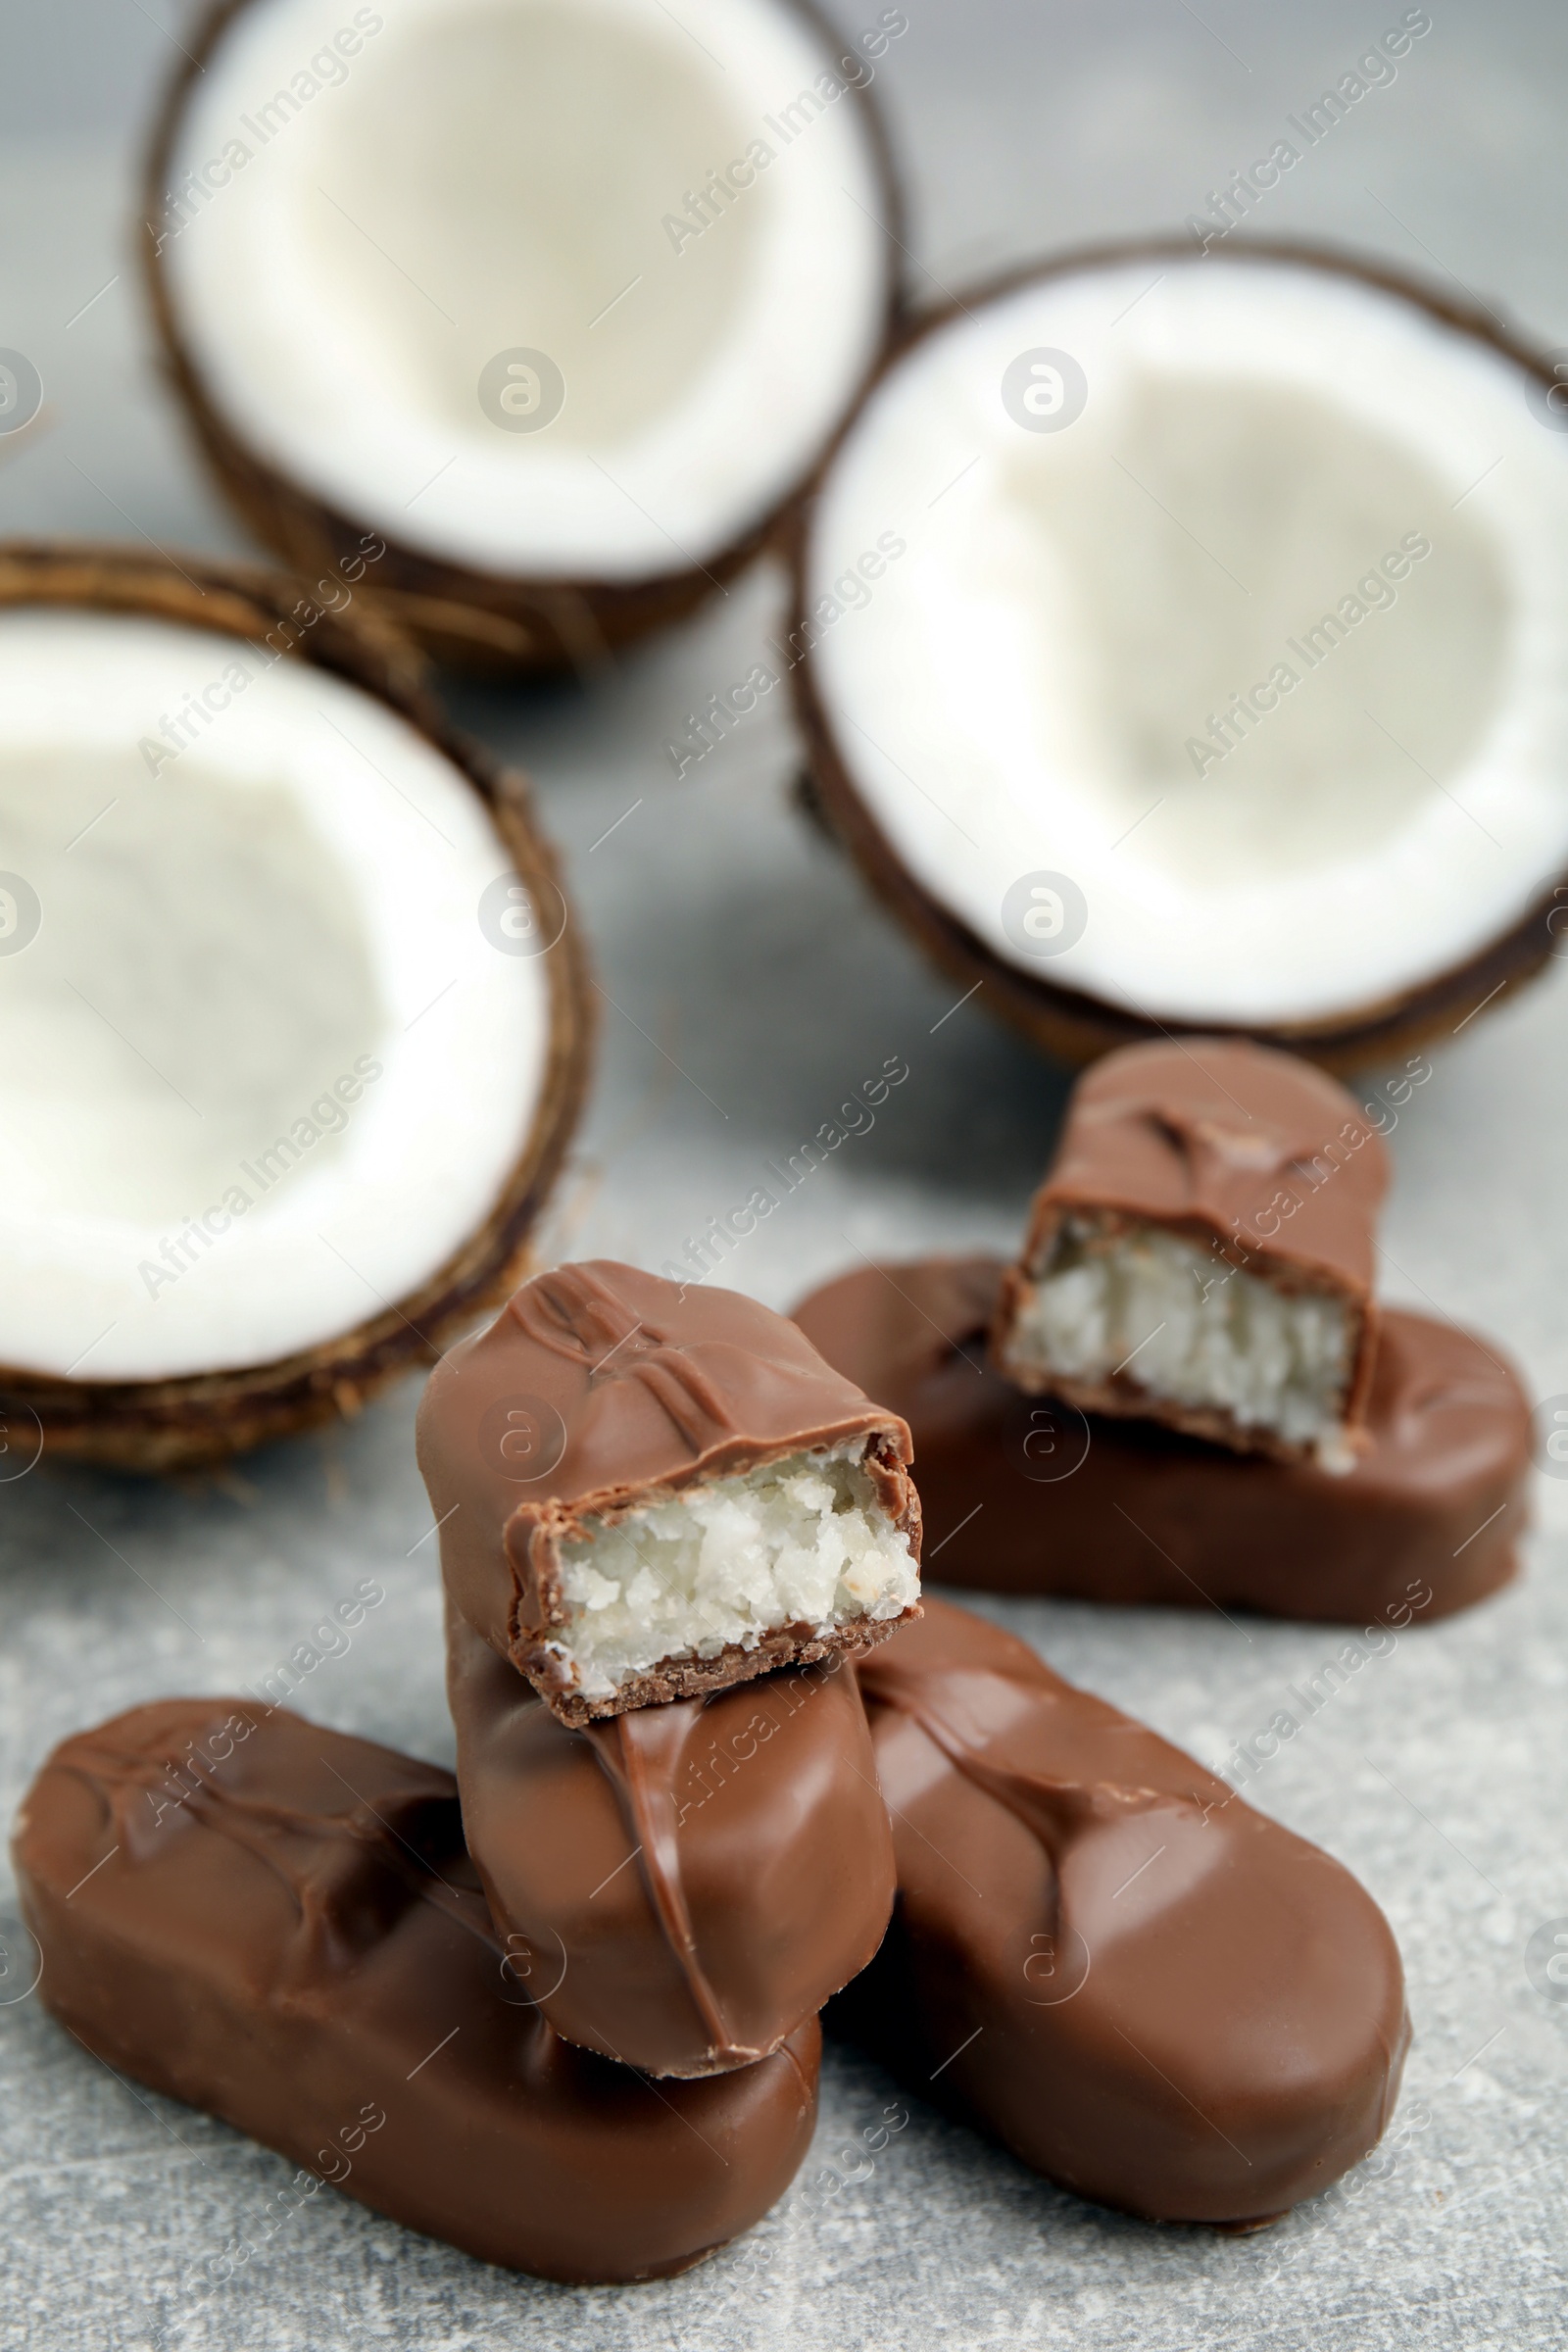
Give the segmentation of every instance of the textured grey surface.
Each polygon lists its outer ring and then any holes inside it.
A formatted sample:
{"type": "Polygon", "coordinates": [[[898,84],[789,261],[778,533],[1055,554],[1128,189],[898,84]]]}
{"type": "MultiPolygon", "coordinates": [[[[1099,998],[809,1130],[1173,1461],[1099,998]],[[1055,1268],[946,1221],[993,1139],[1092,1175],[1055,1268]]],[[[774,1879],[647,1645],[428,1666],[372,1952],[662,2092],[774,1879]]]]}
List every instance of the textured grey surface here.
{"type": "MultiPolygon", "coordinates": [[[[206,2260],[252,2231],[286,2168],[221,2127],[119,2084],[25,1998],[28,1947],[8,1927],[0,1994],[0,2343],[79,2347],[278,2346],[847,2347],[914,2345],[1374,2352],[1388,2346],[1537,2347],[1568,2343],[1568,2010],[1528,1982],[1524,1946],[1541,1922],[1568,1915],[1568,1485],[1543,1480],[1526,1583],[1477,1615],[1401,1637],[1269,1765],[1249,1793],[1356,1869],[1390,1913],[1407,1959],[1417,2035],[1395,2140],[1339,2189],[1254,2239],[1145,2228],[1081,2206],[918,2108],[862,2180],[842,2154],[892,2095],[867,2068],[831,2058],[817,2157],[766,2232],[776,2255],[765,2289],[742,2288],[734,2255],[667,2286],[571,2293],[494,2273],[323,2194],[207,2302],[206,2260]]],[[[466,717],[533,767],[571,872],[608,999],[594,1105],[551,1220],[549,1248],[662,1261],[831,1114],[845,1088],[896,1054],[911,1072],[878,1116],[734,1255],[732,1280],[780,1305],[856,1253],[1009,1242],[1059,1113],[1060,1082],[926,972],[789,805],[793,752],[783,712],[770,707],[677,786],[660,746],[691,703],[743,673],[777,606],[765,575],[590,693],[464,695],[466,717]]],[[[434,1567],[404,1391],[348,1429],[258,1457],[229,1477],[166,1488],[41,1470],[0,1489],[0,1799],[5,1815],[56,1738],[144,1696],[256,1682],[367,1572],[388,1595],[300,1695],[318,1718],[446,1759],[434,1567]]],[[[914,182],[914,246],[943,282],[1050,242],[1177,221],[1400,12],[1231,0],[1113,0],[1091,13],[1010,0],[914,2],[882,78],[914,182]]],[[[77,0],[9,27],[0,106],[5,331],[43,370],[49,407],[32,433],[0,447],[0,531],[90,531],[218,547],[239,544],[192,467],[146,359],[122,234],[133,130],[174,48],[139,5],[77,0]]],[[[1549,342],[1568,335],[1561,224],[1568,21],[1543,7],[1434,4],[1434,31],[1277,194],[1278,226],[1334,235],[1498,297],[1549,342]]],[[[1392,1140],[1397,1177],[1386,1236],[1389,1296],[1489,1327],[1516,1352],[1535,1397],[1568,1394],[1568,1246],[1560,1206],[1567,1141],[1568,983],[1562,971],[1444,1046],[1392,1140]]],[[[1331,1630],[999,1603],[1058,1666],[1216,1762],[1338,1646],[1331,1630]]]]}

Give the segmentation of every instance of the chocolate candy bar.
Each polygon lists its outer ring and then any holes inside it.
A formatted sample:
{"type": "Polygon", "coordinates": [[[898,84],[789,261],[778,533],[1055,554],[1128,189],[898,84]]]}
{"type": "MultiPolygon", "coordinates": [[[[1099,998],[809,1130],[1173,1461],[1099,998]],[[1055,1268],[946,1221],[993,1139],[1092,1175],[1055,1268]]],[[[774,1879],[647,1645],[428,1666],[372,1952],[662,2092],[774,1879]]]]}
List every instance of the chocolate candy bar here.
{"type": "Polygon", "coordinates": [[[703,2083],[661,2085],[558,2038],[513,1973],[465,1852],[453,1777],[425,1764],[243,1700],[158,1701],[64,1742],[43,1767],[20,1814],[15,1852],[24,1913],[42,1953],[41,1999],[87,2048],[150,2087],[220,2116],[291,2159],[307,2195],[324,2179],[377,2210],[485,2260],[566,2281],[612,2281],[678,2273],[758,2220],[789,2185],[813,2131],[819,2031],[813,2020],[760,2065],[703,2083]]]}
{"type": "Polygon", "coordinates": [[[561,1723],[520,1676],[448,1606],[449,1696],[458,1736],[458,1775],[466,1838],[516,1973],[556,2030],[571,2040],[663,2076],[697,2076],[750,2064],[775,2048],[871,1958],[887,1926],[895,1889],[892,1839],[853,1666],[839,1657],[700,1697],[635,1710],[575,1730],[561,1723]]]}
{"type": "Polygon", "coordinates": [[[560,1267],[525,1284],[487,1331],[452,1349],[433,1373],[418,1417],[418,1457],[441,1533],[442,1572],[460,1614],[518,1667],[564,1721],[577,1724],[654,1702],[701,1694],[782,1665],[866,1650],[918,1609],[919,1504],[907,1475],[908,1431],[826,1364],[791,1322],[736,1293],[678,1285],[609,1261],[560,1267]]]}
{"type": "Polygon", "coordinates": [[[1016,1389],[987,1353],[988,1332],[1005,1266],[997,1257],[975,1256],[857,1269],[813,1293],[795,1313],[823,1354],[905,1418],[911,1430],[932,1546],[925,1575],[952,1586],[1127,1604],[1231,1608],[1333,1622],[1434,1620],[1480,1600],[1512,1578],[1527,1512],[1532,1415],[1516,1374],[1489,1346],[1456,1327],[1392,1309],[1382,1314],[1364,1440],[1349,1473],[1234,1453],[1151,1424],[1097,1416],[1016,1389]]]}
{"type": "Polygon", "coordinates": [[[1015,1638],[949,1604],[927,1600],[925,1617],[865,1663],[862,1682],[898,1855],[899,1902],[879,1956],[828,2012],[829,2023],[865,2045],[912,2087],[999,2139],[1027,2165],[1084,2197],[1155,2220],[1253,2226],[1325,2188],[1376,2143],[1392,2114],[1408,2038],[1399,1956],[1378,1906],[1339,1863],[1253,1810],[1196,1762],[1118,1711],[1060,1680],[1015,1638]]]}
{"type": "Polygon", "coordinates": [[[1349,1465],[1349,1434],[1362,1419],[1373,1364],[1372,1226],[1389,1175],[1381,1139],[1341,1086],[1298,1057],[1237,1041],[1200,1039],[1131,1047],[1103,1057],[1076,1085],[1054,1164],[1035,1200],[1021,1258],[1002,1286],[995,1327],[996,1357],[1018,1385],[1106,1414],[1142,1416],[1245,1450],[1349,1465]]]}

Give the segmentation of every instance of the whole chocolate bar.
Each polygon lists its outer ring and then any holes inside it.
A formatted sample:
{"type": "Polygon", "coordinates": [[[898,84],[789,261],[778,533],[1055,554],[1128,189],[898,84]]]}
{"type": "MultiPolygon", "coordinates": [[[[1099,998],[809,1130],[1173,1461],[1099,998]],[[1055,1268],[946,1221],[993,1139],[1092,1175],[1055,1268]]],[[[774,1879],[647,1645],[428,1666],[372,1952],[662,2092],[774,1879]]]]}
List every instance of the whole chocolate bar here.
{"type": "Polygon", "coordinates": [[[703,2083],[659,2085],[557,2037],[513,1973],[465,1852],[453,1777],[438,1769],[248,1700],[158,1701],[65,1741],[42,1767],[20,1815],[14,1850],[25,1916],[42,1951],[41,1999],[88,2049],[149,2086],[219,2116],[291,2159],[306,2196],[326,2180],[372,2208],[488,2261],[566,2281],[612,2281],[676,2274],[756,2222],[787,2188],[813,2131],[819,2030],[813,2020],[760,2065],[703,2083]]]}
{"type": "Polygon", "coordinates": [[[899,1903],[879,1957],[828,2011],[828,2022],[872,2051],[909,2085],[999,2139],[1027,2165],[1079,2195],[1154,2220],[1255,2226],[1325,2188],[1375,2144],[1391,2118],[1408,2038],[1399,1957],[1382,1913],[1355,1880],[1327,1855],[1256,1812],[1197,1763],[1123,1714],[1060,1680],[1019,1640],[953,1605],[928,1600],[924,1617],[867,1662],[862,1680],[898,1853],[899,1903]]]}
{"type": "Polygon", "coordinates": [[[975,1256],[857,1269],[811,1294],[795,1314],[823,1354],[909,1424],[930,1540],[926,1578],[960,1587],[1127,1604],[1237,1608],[1318,1621],[1393,1625],[1437,1619],[1482,1599],[1511,1579],[1527,1515],[1532,1415],[1517,1376],[1493,1348],[1456,1327],[1391,1309],[1382,1314],[1364,1442],[1348,1473],[1236,1453],[1151,1424],[1093,1415],[1017,1390],[986,1350],[1004,1264],[998,1257],[975,1256]]]}
{"type": "Polygon", "coordinates": [[[1296,1056],[1234,1040],[1196,1039],[1128,1047],[1098,1061],[1076,1084],[1055,1160],[1034,1202],[1024,1247],[997,1300],[996,1356],[1021,1388],[1052,1393],[1100,1413],[1143,1416],[1239,1448],[1348,1465],[1372,1378],[1372,1225],[1389,1178],[1381,1138],[1342,1087],[1296,1056]]]}
{"type": "Polygon", "coordinates": [[[853,1665],[838,1657],[696,1698],[632,1711],[576,1730],[561,1724],[518,1673],[448,1605],[448,1692],[458,1736],[458,1776],[466,1834],[514,1967],[554,2028],[571,2040],[662,2076],[695,2077],[750,2064],[776,2047],[871,1958],[886,1929],[895,1894],[893,1844],[853,1665]]]}
{"type": "Polygon", "coordinates": [[[603,1260],[554,1269],[520,1288],[488,1330],[454,1348],[433,1372],[418,1416],[418,1458],[438,1523],[446,1587],[462,1615],[521,1671],[564,1721],[573,1724],[727,1686],[778,1666],[867,1649],[918,1610],[919,1503],[908,1477],[908,1431],[825,1363],[793,1323],[736,1293],[676,1284],[603,1260]]]}

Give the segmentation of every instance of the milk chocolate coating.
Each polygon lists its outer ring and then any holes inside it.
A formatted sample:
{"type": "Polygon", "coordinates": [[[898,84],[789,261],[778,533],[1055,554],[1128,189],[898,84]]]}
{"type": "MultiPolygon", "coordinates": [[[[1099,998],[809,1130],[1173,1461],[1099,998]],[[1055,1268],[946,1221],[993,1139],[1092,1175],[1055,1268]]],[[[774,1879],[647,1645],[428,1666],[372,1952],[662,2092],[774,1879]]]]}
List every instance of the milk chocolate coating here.
{"type": "Polygon", "coordinates": [[[378,2211],[488,2261],[566,2281],[604,2282],[676,2274],[756,2222],[787,2188],[813,2128],[819,2033],[813,2020],[760,2066],[703,2083],[661,2085],[559,2039],[511,1974],[464,1847],[454,1780],[442,1770],[240,1699],[158,1701],[65,1741],[42,1768],[19,1816],[15,1852],[24,1913],[43,1954],[39,1997],[87,2048],[150,2087],[215,2114],[378,2211]]]}
{"type": "Polygon", "coordinates": [[[998,2138],[1025,2163],[1079,2195],[1152,2219],[1241,2226],[1261,2222],[1325,2188],[1375,2144],[1391,2117],[1408,2038],[1399,1957],[1382,1913],[1354,1879],[1327,1855],[1252,1810],[1196,1762],[1115,1709],[1061,1681],[1020,1641],[948,1603],[928,1601],[925,1616],[866,1663],[862,1681],[898,1854],[899,1901],[878,1958],[828,2014],[915,2089],[998,2138]]]}
{"type": "Polygon", "coordinates": [[[519,1675],[448,1606],[448,1692],[458,1736],[458,1776],[466,1838],[517,1974],[558,2034],[660,2076],[695,2077],[750,2064],[776,2047],[871,1958],[886,1929],[896,1886],[891,1834],[853,1666],[837,1658],[697,1698],[632,1711],[576,1731],[560,1723],[519,1675]]]}
{"type": "Polygon", "coordinates": [[[795,1313],[821,1352],[909,1424],[931,1543],[926,1579],[979,1590],[1140,1605],[1238,1608],[1324,1622],[1428,1622],[1482,1600],[1515,1574],[1517,1543],[1527,1523],[1532,1415],[1518,1377],[1493,1348],[1456,1327],[1393,1309],[1382,1313],[1364,1445],[1348,1473],[1236,1453],[1146,1423],[1089,1415],[1020,1392],[987,1353],[988,1332],[1004,1267],[997,1257],[975,1256],[857,1269],[810,1295],[795,1313]]]}
{"type": "Polygon", "coordinates": [[[796,1452],[863,1437],[876,1495],[919,1560],[919,1502],[907,1474],[909,1432],[825,1363],[791,1321],[736,1292],[678,1285],[609,1260],[559,1267],[523,1285],[488,1330],[449,1351],[431,1376],[417,1418],[417,1457],[438,1522],[446,1587],[462,1615],[523,1673],[564,1721],[573,1723],[724,1687],[786,1664],[862,1651],[890,1635],[902,1619],[854,1619],[822,1635],[807,1623],[772,1630],[750,1648],[732,1642],[712,1657],[667,1657],[607,1697],[586,1695],[550,1639],[568,1617],[561,1592],[560,1544],[582,1539],[584,1518],[614,1518],[663,1501],[697,1482],[731,1477],[796,1452]],[[502,1427],[509,1406],[520,1414],[513,1435],[502,1427]]]}
{"type": "Polygon", "coordinates": [[[1296,1458],[1309,1450],[1259,1425],[1241,1424],[1226,1408],[1185,1405],[1143,1389],[1132,1366],[1101,1379],[1060,1377],[1019,1360],[1009,1347],[1013,1317],[1047,1264],[1064,1218],[1087,1218],[1106,1236],[1150,1224],[1186,1239],[1210,1255],[1218,1277],[1231,1265],[1285,1292],[1335,1295],[1346,1306],[1352,1344],[1339,1417],[1347,1427],[1360,1422],[1370,1389],[1373,1339],[1373,1225],[1389,1177],[1383,1142],[1343,1087],[1298,1057],[1237,1040],[1198,1039],[1134,1046],[1107,1055],[1077,1081],[1054,1165],[1035,1199],[1019,1265],[1009,1270],[998,1298],[995,1352],[1019,1384],[1107,1414],[1140,1415],[1244,1449],[1296,1458]]]}

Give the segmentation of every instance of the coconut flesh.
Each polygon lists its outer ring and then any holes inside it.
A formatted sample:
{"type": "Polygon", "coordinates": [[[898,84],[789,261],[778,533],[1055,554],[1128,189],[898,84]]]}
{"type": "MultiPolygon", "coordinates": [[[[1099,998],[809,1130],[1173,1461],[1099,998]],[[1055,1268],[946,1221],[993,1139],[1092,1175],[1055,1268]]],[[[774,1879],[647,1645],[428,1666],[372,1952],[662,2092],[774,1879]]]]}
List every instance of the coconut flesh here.
{"type": "MultiPolygon", "coordinates": [[[[1238,1026],[1329,1020],[1384,1004],[1455,967],[1520,921],[1568,857],[1568,444],[1532,412],[1521,368],[1409,302],[1336,271],[1279,261],[1161,256],[1055,275],[981,304],[924,336],[881,381],[833,464],[814,520],[803,573],[814,687],[850,781],[906,874],[999,959],[1139,1015],[1238,1026]],[[1002,391],[1009,366],[1040,353],[1069,355],[1084,372],[1087,404],[1064,427],[1021,425],[1002,391]],[[1006,893],[1032,875],[1067,876],[1083,896],[1081,937],[1040,955],[1006,893]],[[835,583],[891,527],[909,549],[865,594],[834,598],[835,583]]],[[[1066,942],[1063,894],[1051,882],[1033,935],[1066,942]]],[[[1067,409],[1048,355],[1036,407],[1067,409]]]]}
{"type": "MultiPolygon", "coordinates": [[[[478,572],[626,583],[687,571],[740,540],[808,470],[867,368],[883,331],[890,251],[875,154],[848,84],[875,72],[857,51],[847,72],[806,18],[772,0],[389,0],[354,11],[338,0],[252,0],[224,29],[183,107],[157,233],[179,336],[222,417],[265,462],[341,513],[375,525],[395,542],[478,572]],[[559,415],[537,430],[501,427],[480,404],[480,375],[499,354],[543,352],[565,387],[559,415]]],[[[506,388],[524,417],[540,387],[527,373],[506,388]]]]}
{"type": "Polygon", "coordinates": [[[477,910],[511,863],[481,800],[457,769],[394,710],[334,676],[235,638],[160,621],[27,607],[0,612],[0,1020],[8,1084],[0,1140],[0,1364],[83,1381],[148,1380],[270,1362],[352,1330],[407,1296],[482,1224],[527,1141],[544,1081],[550,1018],[546,958],[498,951],[477,910]]]}
{"type": "Polygon", "coordinates": [[[669,1658],[710,1658],[731,1645],[754,1650],[766,1634],[805,1623],[820,1636],[855,1620],[886,1624],[917,1601],[920,1580],[907,1539],[881,1505],[864,1463],[864,1439],[830,1448],[783,1457],[750,1472],[690,1487],[664,1501],[610,1520],[587,1519],[581,1539],[562,1545],[562,1592],[568,1619],[549,1644],[576,1673],[576,1686],[590,1698],[610,1697],[629,1679],[669,1658]]]}

